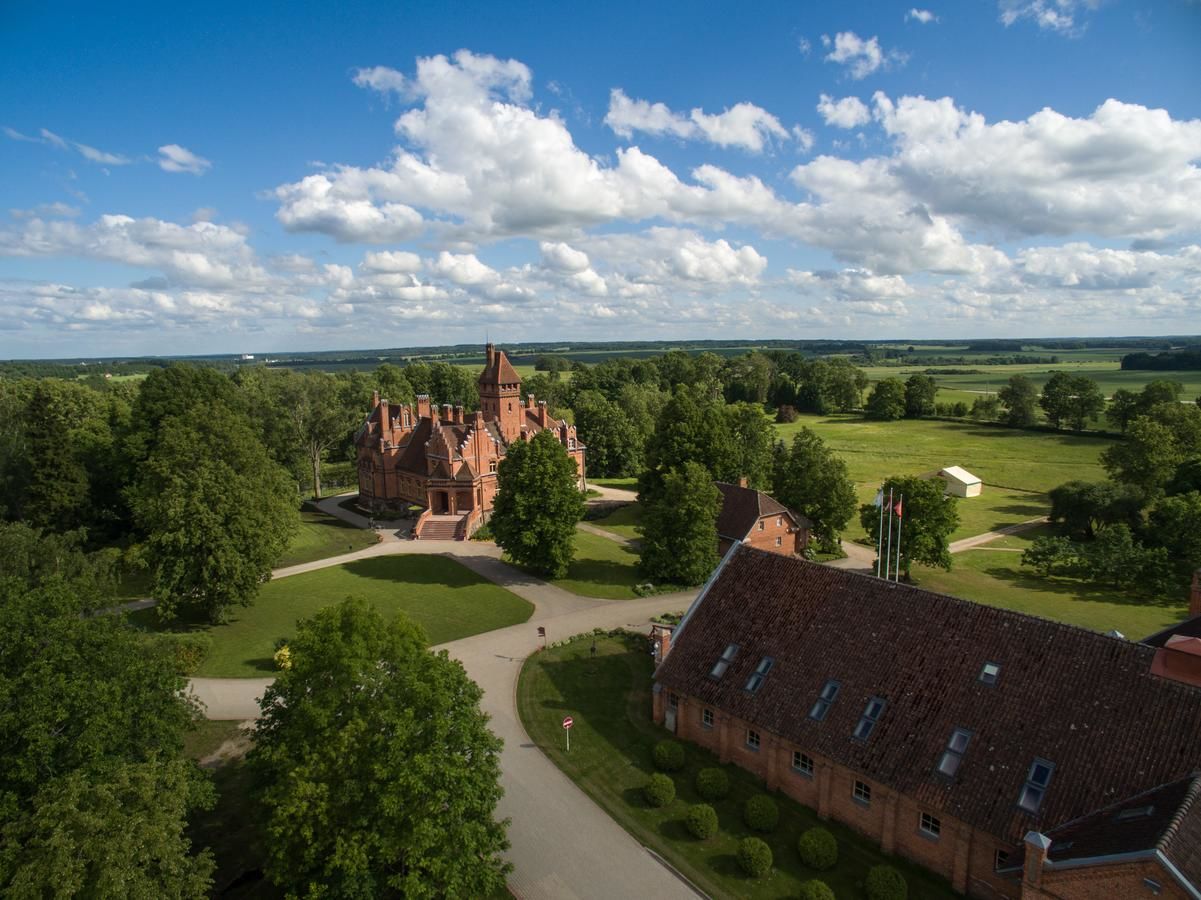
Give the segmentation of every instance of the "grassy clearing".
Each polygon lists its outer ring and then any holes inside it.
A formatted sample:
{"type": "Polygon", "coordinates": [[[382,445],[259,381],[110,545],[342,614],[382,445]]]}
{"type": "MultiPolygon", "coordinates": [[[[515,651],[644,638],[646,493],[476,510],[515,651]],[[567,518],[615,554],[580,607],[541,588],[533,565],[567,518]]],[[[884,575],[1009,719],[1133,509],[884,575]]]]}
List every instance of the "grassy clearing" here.
{"type": "Polygon", "coordinates": [[[637,477],[622,477],[620,478],[589,478],[589,484],[636,492],[638,489],[638,481],[637,477]]]}
{"type": "MultiPolygon", "coordinates": [[[[209,677],[262,677],[274,672],[273,656],[275,640],[294,634],[296,622],[353,594],[367,599],[389,619],[402,612],[424,628],[433,645],[526,621],[534,611],[531,603],[475,574],[450,558],[424,555],[396,555],[361,560],[273,581],[264,586],[254,606],[235,612],[231,623],[207,627],[214,639],[213,650],[196,674],[209,677]]],[[[129,614],[132,621],[150,627],[157,627],[154,609],[129,614]]]]}
{"type": "Polygon", "coordinates": [[[238,735],[241,723],[237,721],[217,721],[204,719],[198,722],[196,728],[185,735],[183,755],[190,759],[199,760],[215,752],[222,744],[238,735]]]}
{"type": "MultiPolygon", "coordinates": [[[[870,502],[883,479],[891,475],[912,475],[932,472],[951,464],[961,465],[985,481],[983,496],[959,501],[961,526],[951,537],[955,540],[1047,514],[1050,505],[1043,492],[1071,479],[1101,481],[1106,475],[1099,462],[1100,453],[1113,442],[1104,438],[1014,430],[975,424],[925,420],[874,421],[848,416],[802,416],[795,423],[775,426],[780,437],[787,440],[804,426],[810,428],[846,461],[861,502],[870,502]]],[[[856,520],[849,527],[848,536],[853,539],[863,534],[856,520]]]]}
{"type": "Polygon", "coordinates": [[[714,897],[765,898],[796,897],[802,882],[816,877],[824,880],[841,900],[864,898],[862,880],[871,866],[885,861],[902,869],[909,883],[909,896],[932,900],[956,896],[945,882],[905,861],[883,856],[876,846],[834,822],[823,823],[839,840],[839,864],[823,874],[803,867],[795,850],[798,837],[806,828],[819,823],[816,813],[779,795],[780,822],[774,833],[762,837],[772,846],[776,867],[763,879],[753,880],[740,873],[735,856],[737,841],[749,834],[740,817],[746,799],[765,790],[762,782],[733,766],[725,766],[731,785],[730,796],[717,804],[720,831],[705,842],[690,837],[682,821],[689,805],[701,801],[692,788],[695,773],[702,767],[718,765],[713,755],[689,744],[687,768],[674,775],[678,799],[663,809],[649,808],[641,798],[641,788],[652,771],[652,747],[667,734],[649,720],[652,662],[641,637],[602,637],[597,640],[597,658],[589,659],[590,638],[533,655],[524,664],[518,684],[518,712],[530,737],[558,767],[638,840],[664,857],[703,891],[714,897]],[[565,752],[561,719],[567,713],[575,718],[570,755],[565,752]]]}
{"type": "Polygon", "coordinates": [[[319,511],[306,509],[301,511],[301,526],[287,550],[277,563],[277,567],[284,568],[359,550],[377,543],[378,538],[372,531],[358,528],[334,516],[319,511]]]}
{"type": "Polygon", "coordinates": [[[1043,578],[1020,564],[1021,552],[1036,538],[1050,533],[1048,528],[1040,528],[995,540],[979,548],[956,554],[951,573],[916,565],[912,574],[921,587],[986,604],[1031,614],[1103,632],[1116,629],[1131,639],[1139,640],[1184,618],[1187,612],[1186,602],[1162,605],[1131,599],[1116,589],[1108,589],[1069,578],[1043,578]]]}
{"type": "Polygon", "coordinates": [[[632,541],[638,539],[640,535],[637,529],[641,524],[641,508],[639,504],[635,503],[624,506],[621,506],[605,517],[588,521],[592,525],[607,530],[632,541]]]}
{"type": "Polygon", "coordinates": [[[636,550],[606,538],[577,530],[575,538],[575,557],[565,577],[551,581],[557,586],[577,595],[609,599],[631,599],[637,596],[632,588],[640,581],[636,568],[639,558],[636,550]]]}

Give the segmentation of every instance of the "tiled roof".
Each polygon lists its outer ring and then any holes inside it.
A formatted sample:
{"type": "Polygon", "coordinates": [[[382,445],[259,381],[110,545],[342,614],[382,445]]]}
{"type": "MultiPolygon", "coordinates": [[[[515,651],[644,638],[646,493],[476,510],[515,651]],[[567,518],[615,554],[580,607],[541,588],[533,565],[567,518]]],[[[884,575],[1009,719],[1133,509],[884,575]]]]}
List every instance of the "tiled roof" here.
{"type": "MultiPolygon", "coordinates": [[[[1073,862],[1116,856],[1121,854],[1160,851],[1195,885],[1201,885],[1201,792],[1201,772],[1188,776],[1143,792],[1046,832],[1046,836],[1051,842],[1047,858],[1052,865],[1070,866],[1073,862]]],[[[1024,850],[1009,862],[1009,868],[1018,869],[1024,864],[1024,850]]]]}
{"type": "Polygon", "coordinates": [[[1163,647],[1171,637],[1177,636],[1201,638],[1201,616],[1196,616],[1162,630],[1142,640],[1143,644],[1153,647],[1163,647]]]}
{"type": "Polygon", "coordinates": [[[939,810],[1015,844],[1032,828],[1043,831],[1150,788],[1187,776],[1201,764],[1201,690],[1149,674],[1154,649],[1083,629],[741,546],[733,550],[702,600],[688,615],[655,679],[668,688],[700,699],[906,794],[931,811],[939,810]],[[1036,756],[1056,766],[1038,816],[1017,808],[1019,795],[1036,756]],[[939,759],[956,727],[973,733],[954,780],[935,773],[939,759]],[[851,733],[872,696],[888,702],[869,741],[854,741],[851,733]],[[832,678],[842,683],[840,692],[822,723],[807,716],[823,685],[832,678]],[[742,689],[762,657],[773,656],[776,664],[756,694],[742,689]],[[729,643],[739,644],[738,654],[720,681],[709,677],[710,669],[729,643]],[[1001,666],[995,685],[978,680],[985,661],[1001,666]]]}
{"type": "Polygon", "coordinates": [[[719,537],[731,540],[740,540],[745,538],[761,517],[767,515],[792,515],[784,506],[770,496],[757,490],[723,482],[714,482],[721,495],[722,504],[717,521],[717,530],[719,537]]]}
{"type": "Polygon", "coordinates": [[[496,350],[489,365],[487,363],[478,380],[480,384],[513,384],[520,383],[520,377],[508,360],[504,352],[500,350],[496,350]]]}

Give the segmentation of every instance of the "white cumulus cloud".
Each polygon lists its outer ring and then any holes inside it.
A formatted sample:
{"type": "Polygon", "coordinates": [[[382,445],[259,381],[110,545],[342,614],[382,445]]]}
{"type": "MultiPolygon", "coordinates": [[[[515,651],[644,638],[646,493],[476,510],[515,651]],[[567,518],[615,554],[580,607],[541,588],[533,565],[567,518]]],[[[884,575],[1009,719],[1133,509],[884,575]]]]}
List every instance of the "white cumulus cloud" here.
{"type": "Polygon", "coordinates": [[[212,165],[210,161],[176,144],[168,144],[158,148],[159,157],[158,164],[164,171],[175,173],[184,173],[200,175],[207,171],[212,165]]]}
{"type": "Polygon", "coordinates": [[[829,94],[821,94],[816,108],[826,124],[847,129],[857,127],[868,123],[871,119],[871,113],[867,106],[857,97],[849,96],[836,101],[829,94]]]}
{"type": "Polygon", "coordinates": [[[619,87],[611,91],[609,109],[604,121],[617,134],[629,140],[636,131],[658,136],[669,135],[685,139],[704,140],[722,147],[735,146],[758,154],[771,139],[786,140],[790,134],[775,116],[754,104],[741,102],[719,114],[710,114],[697,107],[686,115],[673,111],[664,104],[629,98],[619,87]]]}

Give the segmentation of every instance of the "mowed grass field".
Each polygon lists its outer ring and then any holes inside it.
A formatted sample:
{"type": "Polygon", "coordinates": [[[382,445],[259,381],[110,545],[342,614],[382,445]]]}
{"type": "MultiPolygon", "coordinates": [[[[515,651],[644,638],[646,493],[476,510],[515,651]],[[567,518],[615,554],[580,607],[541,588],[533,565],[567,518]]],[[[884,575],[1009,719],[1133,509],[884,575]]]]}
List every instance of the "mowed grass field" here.
{"type": "Polygon", "coordinates": [[[377,543],[377,536],[372,531],[355,527],[338,518],[317,510],[306,509],[301,511],[301,524],[289,547],[277,563],[276,568],[284,568],[359,550],[377,543]]]}
{"type": "Polygon", "coordinates": [[[1066,578],[1043,578],[1020,564],[1021,552],[1037,538],[1051,533],[1050,528],[1041,528],[991,541],[982,547],[955,554],[952,572],[915,565],[913,575],[920,587],[986,604],[1027,613],[1103,632],[1116,629],[1130,639],[1139,640],[1182,620],[1187,614],[1187,603],[1155,604],[1129,598],[1121,592],[1066,578]]]}
{"type": "Polygon", "coordinates": [[[640,579],[637,572],[638,552],[629,546],[609,539],[577,530],[575,537],[575,557],[565,578],[550,581],[555,585],[576,595],[608,599],[631,599],[636,597],[633,587],[644,579],[640,579]]]}
{"type": "MultiPolygon", "coordinates": [[[[212,651],[196,675],[211,677],[262,677],[274,671],[273,655],[276,639],[294,636],[297,622],[353,594],[368,599],[388,620],[402,612],[424,628],[432,645],[527,621],[534,609],[528,601],[496,585],[446,557],[427,555],[397,555],[365,559],[272,581],[264,585],[253,606],[233,611],[230,623],[206,628],[213,639],[212,651]]],[[[130,613],[131,621],[150,627],[157,627],[154,609],[130,613]]]]}
{"type": "MultiPolygon", "coordinates": [[[[959,501],[961,526],[952,536],[953,541],[1046,514],[1050,506],[1044,492],[1071,479],[1101,481],[1106,475],[1099,462],[1100,453],[1112,443],[1106,438],[1026,431],[966,423],[925,420],[871,421],[856,415],[838,416],[802,416],[794,423],[776,426],[778,436],[787,441],[803,427],[811,429],[845,460],[862,504],[871,501],[883,480],[892,475],[916,475],[932,472],[949,465],[960,465],[985,481],[982,496],[959,501]]],[[[864,534],[856,518],[847,532],[852,539],[864,534]]]]}

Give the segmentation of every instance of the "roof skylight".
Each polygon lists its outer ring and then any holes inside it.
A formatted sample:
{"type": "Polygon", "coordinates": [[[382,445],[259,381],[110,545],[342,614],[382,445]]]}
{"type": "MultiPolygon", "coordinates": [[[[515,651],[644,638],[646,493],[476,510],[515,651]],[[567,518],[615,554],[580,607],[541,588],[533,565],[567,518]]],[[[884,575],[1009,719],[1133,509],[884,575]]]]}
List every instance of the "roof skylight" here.
{"type": "Polygon", "coordinates": [[[878,697],[873,697],[869,701],[859,721],[854,730],[853,736],[857,739],[866,741],[872,733],[886,705],[886,701],[878,697]]]}
{"type": "Polygon", "coordinates": [[[739,649],[738,644],[732,643],[726,647],[719,659],[714,666],[710,673],[710,677],[719,679],[724,675],[730,664],[736,656],[739,649]]]}
{"type": "Polygon", "coordinates": [[[751,693],[756,692],[761,686],[766,676],[770,671],[774,664],[774,659],[771,657],[764,657],[760,662],[755,671],[748,680],[745,686],[745,690],[751,693]]]}
{"type": "Polygon", "coordinates": [[[839,682],[831,680],[826,683],[811,710],[809,716],[816,721],[823,721],[830,707],[838,695],[840,688],[839,682]]]}

